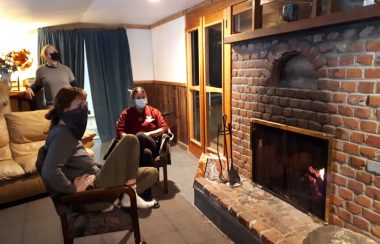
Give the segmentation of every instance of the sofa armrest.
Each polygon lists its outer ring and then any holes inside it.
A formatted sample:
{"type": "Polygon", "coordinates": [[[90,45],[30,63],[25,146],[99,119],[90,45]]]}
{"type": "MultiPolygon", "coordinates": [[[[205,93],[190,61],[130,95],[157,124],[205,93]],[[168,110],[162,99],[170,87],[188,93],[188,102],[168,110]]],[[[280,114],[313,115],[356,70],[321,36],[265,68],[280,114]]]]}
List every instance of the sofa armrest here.
{"type": "Polygon", "coordinates": [[[87,148],[91,148],[93,147],[95,143],[94,138],[96,136],[96,132],[95,132],[91,130],[86,130],[81,140],[83,145],[85,145],[83,146],[87,148]]]}

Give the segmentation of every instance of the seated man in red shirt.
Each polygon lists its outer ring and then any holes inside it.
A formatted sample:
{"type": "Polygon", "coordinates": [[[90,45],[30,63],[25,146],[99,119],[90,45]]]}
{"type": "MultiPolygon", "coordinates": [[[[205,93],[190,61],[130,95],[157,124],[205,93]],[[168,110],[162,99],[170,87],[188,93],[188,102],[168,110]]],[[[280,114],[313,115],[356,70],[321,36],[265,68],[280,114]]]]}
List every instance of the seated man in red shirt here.
{"type": "Polygon", "coordinates": [[[154,159],[158,154],[159,147],[158,144],[158,140],[163,133],[168,133],[168,127],[159,110],[151,106],[147,105],[147,95],[143,87],[135,87],[133,90],[131,95],[135,105],[126,109],[121,113],[116,126],[118,140],[127,134],[135,134],[138,138],[140,145],[140,162],[139,166],[142,167],[153,166],[154,159]]]}

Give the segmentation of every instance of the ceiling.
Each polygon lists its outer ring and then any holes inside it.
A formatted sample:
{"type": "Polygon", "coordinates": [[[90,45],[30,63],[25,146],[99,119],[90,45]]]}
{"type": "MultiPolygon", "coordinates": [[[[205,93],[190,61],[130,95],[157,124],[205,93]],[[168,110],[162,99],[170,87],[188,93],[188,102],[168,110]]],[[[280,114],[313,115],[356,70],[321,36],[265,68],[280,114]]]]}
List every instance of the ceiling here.
{"type": "Polygon", "coordinates": [[[125,24],[150,25],[171,15],[203,2],[203,0],[103,0],[0,0],[0,25],[3,31],[9,29],[13,30],[17,29],[28,30],[36,29],[40,27],[80,22],[85,23],[116,24],[125,24]]]}

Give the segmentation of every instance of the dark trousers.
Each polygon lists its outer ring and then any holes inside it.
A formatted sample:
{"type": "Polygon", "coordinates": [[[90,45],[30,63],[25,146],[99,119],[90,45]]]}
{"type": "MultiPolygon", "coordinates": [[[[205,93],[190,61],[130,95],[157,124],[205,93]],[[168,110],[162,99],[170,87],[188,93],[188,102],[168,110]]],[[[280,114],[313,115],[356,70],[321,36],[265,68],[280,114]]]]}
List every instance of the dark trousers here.
{"type": "Polygon", "coordinates": [[[153,162],[155,157],[158,156],[158,149],[157,142],[152,138],[146,135],[142,132],[140,132],[136,134],[136,135],[139,141],[140,147],[140,158],[139,167],[151,167],[153,166],[153,162]]]}

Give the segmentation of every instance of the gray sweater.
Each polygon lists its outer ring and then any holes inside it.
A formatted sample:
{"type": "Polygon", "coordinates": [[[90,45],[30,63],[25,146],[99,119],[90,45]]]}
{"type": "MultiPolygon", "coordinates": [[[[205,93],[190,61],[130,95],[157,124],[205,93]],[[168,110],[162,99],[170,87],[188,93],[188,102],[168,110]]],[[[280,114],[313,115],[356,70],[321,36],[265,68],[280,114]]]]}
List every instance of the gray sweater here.
{"type": "Polygon", "coordinates": [[[53,101],[56,95],[61,88],[66,87],[72,87],[71,82],[76,80],[70,68],[62,64],[59,64],[58,67],[50,67],[45,64],[38,67],[36,73],[35,82],[31,88],[36,92],[44,86],[44,93],[46,101],[46,106],[53,105],[53,101]]]}
{"type": "Polygon", "coordinates": [[[57,194],[67,194],[74,193],[76,189],[73,183],[75,178],[84,174],[96,174],[99,170],[94,161],[89,155],[80,141],[75,138],[66,125],[58,124],[51,129],[46,140],[45,149],[46,147],[47,153],[41,171],[41,175],[48,190],[57,194]]]}

